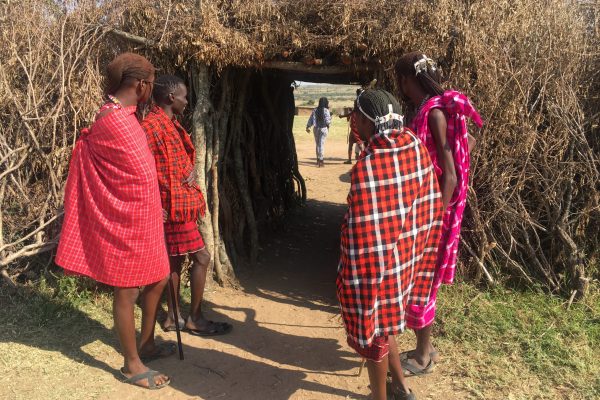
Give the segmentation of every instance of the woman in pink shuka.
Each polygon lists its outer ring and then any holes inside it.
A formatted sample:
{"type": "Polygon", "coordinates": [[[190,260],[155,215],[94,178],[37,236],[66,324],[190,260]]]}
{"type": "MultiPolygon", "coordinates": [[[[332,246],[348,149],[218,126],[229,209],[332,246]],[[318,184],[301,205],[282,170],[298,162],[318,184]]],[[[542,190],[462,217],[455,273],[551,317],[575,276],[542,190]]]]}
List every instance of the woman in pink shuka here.
{"type": "Polygon", "coordinates": [[[472,119],[478,127],[482,126],[481,118],[465,94],[452,90],[444,91],[440,85],[441,80],[438,68],[432,60],[420,52],[413,52],[402,56],[395,67],[401,97],[416,108],[416,114],[410,126],[428,150],[434,166],[442,194],[444,211],[442,234],[438,249],[438,258],[430,300],[426,306],[411,306],[407,311],[407,326],[416,331],[417,341],[416,349],[401,354],[402,364],[406,376],[415,376],[430,373],[438,359],[438,354],[431,342],[432,325],[435,317],[437,293],[442,283],[449,284],[453,283],[463,214],[466,203],[469,179],[470,153],[475,143],[474,138],[467,133],[467,118],[472,119]]]}

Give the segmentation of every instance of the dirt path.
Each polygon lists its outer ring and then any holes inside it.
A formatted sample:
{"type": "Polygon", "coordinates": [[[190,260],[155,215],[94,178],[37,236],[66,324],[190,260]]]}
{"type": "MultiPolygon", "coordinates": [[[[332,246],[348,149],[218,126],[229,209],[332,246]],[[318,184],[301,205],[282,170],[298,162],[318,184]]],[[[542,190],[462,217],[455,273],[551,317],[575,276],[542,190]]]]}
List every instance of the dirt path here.
{"type": "MultiPolygon", "coordinates": [[[[26,398],[173,399],[232,399],[236,400],[331,399],[360,399],[369,393],[367,372],[357,376],[361,359],[347,347],[335,297],[335,273],[338,256],[339,226],[344,214],[349,178],[349,166],[342,164],[346,156],[345,139],[333,138],[327,142],[326,168],[315,168],[313,143],[308,135],[297,143],[301,170],[307,182],[309,202],[291,215],[284,226],[264,240],[260,263],[253,271],[240,271],[241,290],[224,289],[213,286],[207,290],[207,315],[214,320],[227,320],[235,326],[233,332],[226,336],[211,338],[197,338],[183,333],[186,360],[180,361],[176,358],[150,363],[151,367],[173,376],[169,388],[153,392],[118,383],[112,374],[122,366],[116,341],[110,330],[109,309],[103,311],[105,326],[90,326],[82,345],[63,343],[54,347],[44,344],[37,348],[23,345],[22,351],[39,354],[36,358],[42,363],[52,360],[52,373],[47,373],[44,365],[20,366],[22,372],[6,383],[11,393],[0,394],[0,398],[26,398]]],[[[452,384],[452,375],[446,371],[449,361],[444,361],[433,374],[425,378],[412,378],[410,385],[420,399],[448,399],[459,398],[452,384]]],[[[401,348],[407,349],[413,337],[408,332],[400,340],[401,348]]],[[[159,333],[163,339],[175,340],[175,334],[159,333]]]]}

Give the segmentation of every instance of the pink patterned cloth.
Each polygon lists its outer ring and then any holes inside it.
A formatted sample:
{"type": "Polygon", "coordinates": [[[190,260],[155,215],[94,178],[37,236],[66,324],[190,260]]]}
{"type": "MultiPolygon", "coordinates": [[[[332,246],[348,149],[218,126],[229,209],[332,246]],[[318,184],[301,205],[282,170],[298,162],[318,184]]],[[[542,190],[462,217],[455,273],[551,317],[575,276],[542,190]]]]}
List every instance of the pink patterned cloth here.
{"type": "Polygon", "coordinates": [[[442,95],[433,97],[424,104],[412,122],[411,128],[425,145],[428,150],[438,178],[442,175],[435,142],[428,125],[428,117],[431,110],[437,108],[444,112],[447,120],[447,140],[452,150],[457,177],[457,186],[444,213],[442,234],[438,250],[438,259],[429,302],[424,306],[412,305],[408,308],[406,316],[407,326],[412,329],[420,329],[430,325],[435,317],[437,292],[442,284],[451,284],[454,278],[463,212],[466,205],[469,178],[470,160],[468,144],[467,118],[471,119],[479,127],[483,126],[481,118],[465,94],[455,91],[449,90],[442,95]]]}

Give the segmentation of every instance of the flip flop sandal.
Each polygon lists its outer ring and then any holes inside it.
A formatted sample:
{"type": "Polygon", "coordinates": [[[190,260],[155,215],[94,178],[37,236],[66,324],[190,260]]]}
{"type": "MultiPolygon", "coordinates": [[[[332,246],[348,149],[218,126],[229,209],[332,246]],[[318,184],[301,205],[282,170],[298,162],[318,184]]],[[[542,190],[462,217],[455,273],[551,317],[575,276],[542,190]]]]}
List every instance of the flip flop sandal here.
{"type": "Polygon", "coordinates": [[[120,369],[121,374],[125,379],[121,382],[144,388],[151,390],[157,390],[166,387],[171,383],[170,378],[167,378],[167,381],[161,384],[157,385],[154,378],[162,374],[150,369],[145,372],[128,378],[125,372],[125,368],[124,367],[120,369]],[[146,379],[148,385],[147,387],[139,384],[138,382],[144,379],[146,379]]]}
{"type": "Polygon", "coordinates": [[[161,343],[156,346],[155,350],[152,354],[144,355],[140,355],[140,360],[145,363],[147,363],[162,358],[166,358],[175,354],[177,347],[175,343],[171,342],[164,342],[166,343],[161,343]]]}
{"type": "Polygon", "coordinates": [[[192,335],[205,337],[212,336],[216,336],[223,335],[228,333],[232,331],[233,326],[231,324],[223,322],[216,323],[210,320],[207,328],[202,330],[196,329],[191,329],[187,328],[186,332],[192,335]]]}
{"type": "Polygon", "coordinates": [[[391,377],[387,377],[389,378],[386,383],[386,391],[388,400],[416,400],[416,395],[409,389],[408,393],[401,389],[395,391],[392,385],[391,377]]]}
{"type": "Polygon", "coordinates": [[[422,376],[431,373],[435,364],[430,358],[430,362],[424,368],[420,368],[412,364],[408,360],[410,359],[404,359],[406,360],[401,360],[401,364],[405,377],[422,376]]]}
{"type": "MultiPolygon", "coordinates": [[[[400,353],[400,358],[401,360],[405,360],[411,358],[413,358],[412,355],[416,350],[417,349],[412,349],[414,350],[405,351],[400,353]]],[[[432,359],[437,358],[439,355],[438,351],[432,351],[430,354],[430,359],[432,359]]],[[[436,362],[438,361],[433,361],[436,362]]]]}

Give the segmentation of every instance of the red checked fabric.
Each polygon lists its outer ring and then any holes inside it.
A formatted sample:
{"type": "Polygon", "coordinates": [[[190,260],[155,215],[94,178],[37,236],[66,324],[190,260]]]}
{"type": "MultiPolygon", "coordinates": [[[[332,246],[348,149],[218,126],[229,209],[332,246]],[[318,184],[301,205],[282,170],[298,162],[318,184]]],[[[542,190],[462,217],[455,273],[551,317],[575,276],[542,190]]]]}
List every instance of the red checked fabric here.
{"type": "Polygon", "coordinates": [[[341,233],[341,259],[338,267],[337,292],[348,337],[362,347],[370,346],[375,337],[394,335],[405,328],[405,309],[409,304],[427,305],[433,280],[437,250],[442,222],[442,207],[441,195],[435,174],[427,150],[409,129],[385,131],[372,137],[367,148],[352,170],[351,188],[348,198],[348,207],[341,233]]]}
{"type": "Polygon", "coordinates": [[[359,135],[358,132],[356,124],[356,116],[357,110],[353,110],[351,114],[350,115],[350,123],[351,133],[353,140],[354,143],[362,143],[362,140],[359,135]]]}
{"type": "Polygon", "coordinates": [[[154,106],[151,111],[141,124],[147,136],[148,144],[155,159],[156,163],[162,204],[164,209],[169,213],[169,222],[195,222],[200,215],[204,216],[206,207],[204,198],[200,190],[194,182],[191,186],[183,182],[194,169],[195,149],[190,137],[182,126],[175,120],[170,119],[160,107],[154,106]]]}
{"type": "Polygon", "coordinates": [[[65,215],[55,262],[69,273],[85,275],[105,284],[118,287],[136,287],[156,282],[169,275],[169,265],[164,238],[161,204],[154,159],[148,148],[146,137],[135,116],[136,106],[122,108],[115,104],[106,104],[100,111],[113,107],[114,112],[98,118],[91,128],[83,130],[73,150],[65,192],[65,215]]]}
{"type": "Polygon", "coordinates": [[[347,338],[347,342],[349,346],[353,348],[359,355],[368,360],[379,362],[387,355],[389,354],[389,345],[387,336],[376,336],[370,345],[366,347],[362,347],[359,345],[349,337],[347,338]]]}
{"type": "Polygon", "coordinates": [[[194,253],[204,248],[205,245],[201,235],[195,222],[179,223],[174,223],[168,222],[164,224],[165,233],[165,237],[167,245],[167,249],[169,256],[185,255],[190,253],[194,253]]]}

